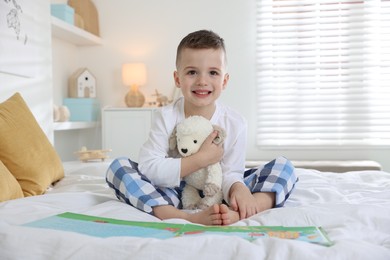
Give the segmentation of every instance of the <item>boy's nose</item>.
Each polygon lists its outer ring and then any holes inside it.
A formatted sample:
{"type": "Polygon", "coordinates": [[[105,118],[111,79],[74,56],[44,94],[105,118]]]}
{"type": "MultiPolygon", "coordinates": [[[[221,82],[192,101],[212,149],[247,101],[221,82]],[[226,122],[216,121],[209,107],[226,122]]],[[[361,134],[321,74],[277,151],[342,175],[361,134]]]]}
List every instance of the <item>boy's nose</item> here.
{"type": "Polygon", "coordinates": [[[182,153],[186,154],[188,151],[188,149],[183,148],[181,149],[182,153]]]}
{"type": "Polygon", "coordinates": [[[197,86],[205,86],[208,84],[203,80],[199,80],[197,84],[197,86]]]}
{"type": "Polygon", "coordinates": [[[205,77],[206,78],[204,75],[200,74],[198,78],[198,80],[197,85],[200,86],[206,86],[207,84],[205,77]]]}

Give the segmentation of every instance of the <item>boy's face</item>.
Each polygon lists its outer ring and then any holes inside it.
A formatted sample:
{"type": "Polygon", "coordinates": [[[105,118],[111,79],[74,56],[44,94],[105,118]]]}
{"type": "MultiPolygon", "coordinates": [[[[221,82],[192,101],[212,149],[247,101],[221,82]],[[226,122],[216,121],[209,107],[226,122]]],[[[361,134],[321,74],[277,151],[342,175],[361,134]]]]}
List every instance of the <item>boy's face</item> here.
{"type": "Polygon", "coordinates": [[[229,77],[226,71],[225,53],[220,49],[194,49],[186,48],[182,50],[180,58],[177,65],[177,71],[174,72],[174,77],[176,86],[181,89],[185,102],[186,107],[194,112],[197,109],[205,109],[209,108],[214,111],[216,101],[226,87],[229,77]]]}

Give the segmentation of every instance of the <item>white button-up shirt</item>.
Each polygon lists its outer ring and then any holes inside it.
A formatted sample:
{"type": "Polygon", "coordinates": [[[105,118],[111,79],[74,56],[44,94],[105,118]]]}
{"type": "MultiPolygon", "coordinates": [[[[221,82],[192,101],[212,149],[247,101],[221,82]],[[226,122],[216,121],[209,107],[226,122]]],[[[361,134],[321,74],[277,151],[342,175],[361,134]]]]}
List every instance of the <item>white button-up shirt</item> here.
{"type": "MultiPolygon", "coordinates": [[[[149,138],[142,147],[139,154],[139,168],[142,174],[149,178],[153,185],[163,187],[176,187],[180,185],[181,158],[168,158],[169,144],[169,139],[176,125],[180,122],[185,119],[184,110],[184,100],[182,97],[173,103],[155,111],[154,118],[150,133],[149,138]]],[[[245,167],[246,142],[247,136],[247,122],[242,116],[230,108],[217,102],[215,112],[211,119],[212,124],[222,127],[226,132],[226,137],[223,144],[224,150],[224,154],[221,163],[223,174],[223,179],[222,188],[225,201],[230,202],[228,197],[230,188],[235,182],[243,182],[243,175],[245,167]]]]}

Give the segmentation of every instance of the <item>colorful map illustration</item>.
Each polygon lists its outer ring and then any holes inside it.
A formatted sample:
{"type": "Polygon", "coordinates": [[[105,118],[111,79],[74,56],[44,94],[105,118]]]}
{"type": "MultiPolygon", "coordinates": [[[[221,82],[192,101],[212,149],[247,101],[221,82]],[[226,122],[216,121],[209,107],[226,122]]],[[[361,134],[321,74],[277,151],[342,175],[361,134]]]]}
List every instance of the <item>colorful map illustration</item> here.
{"type": "Polygon", "coordinates": [[[66,212],[61,214],[25,224],[24,226],[75,232],[98,237],[127,236],[150,238],[167,239],[177,237],[190,236],[213,235],[236,236],[251,241],[261,238],[268,237],[275,237],[283,239],[290,239],[303,241],[328,246],[333,245],[322,228],[310,226],[306,227],[263,226],[205,226],[189,224],[175,224],[160,222],[146,222],[128,221],[66,212]]]}

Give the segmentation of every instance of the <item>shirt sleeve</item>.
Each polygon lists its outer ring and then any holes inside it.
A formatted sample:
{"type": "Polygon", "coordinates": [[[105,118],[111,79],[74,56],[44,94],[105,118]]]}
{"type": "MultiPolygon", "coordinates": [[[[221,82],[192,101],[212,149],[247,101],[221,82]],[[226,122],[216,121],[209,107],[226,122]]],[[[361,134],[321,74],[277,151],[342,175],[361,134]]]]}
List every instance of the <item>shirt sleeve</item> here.
{"type": "Polygon", "coordinates": [[[142,174],[143,174],[150,180],[153,185],[161,187],[176,187],[180,185],[181,158],[168,158],[169,144],[169,138],[175,125],[175,120],[172,116],[164,118],[161,110],[157,110],[154,114],[153,122],[148,139],[142,147],[141,147],[139,155],[139,168],[142,174]]]}
{"type": "Polygon", "coordinates": [[[239,182],[244,183],[243,178],[245,167],[246,146],[247,134],[247,124],[245,120],[236,125],[235,123],[234,128],[227,128],[227,136],[231,136],[230,138],[224,147],[224,151],[225,150],[223,159],[221,163],[223,174],[223,178],[222,189],[225,201],[229,204],[229,192],[231,187],[234,183],[239,182]]]}

